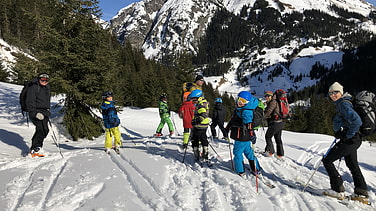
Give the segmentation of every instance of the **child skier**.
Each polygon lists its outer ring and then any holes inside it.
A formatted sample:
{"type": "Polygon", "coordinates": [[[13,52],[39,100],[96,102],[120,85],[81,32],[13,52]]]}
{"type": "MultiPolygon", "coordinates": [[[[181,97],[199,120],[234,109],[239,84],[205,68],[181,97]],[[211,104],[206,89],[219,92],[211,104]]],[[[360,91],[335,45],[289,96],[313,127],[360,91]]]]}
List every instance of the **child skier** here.
{"type": "Polygon", "coordinates": [[[221,98],[216,98],[214,102],[215,102],[215,104],[212,117],[212,123],[210,127],[211,129],[212,137],[216,139],[217,139],[216,126],[218,126],[222,133],[224,139],[228,139],[228,135],[227,132],[224,127],[224,122],[226,114],[226,110],[222,103],[223,102],[221,98]]]}
{"type": "Polygon", "coordinates": [[[183,135],[183,143],[182,148],[185,149],[187,148],[190,137],[190,133],[193,127],[192,124],[192,120],[194,116],[195,105],[193,103],[189,97],[188,97],[186,101],[182,103],[182,104],[178,111],[179,117],[183,119],[183,126],[184,130],[183,135]]]}
{"type": "Polygon", "coordinates": [[[192,101],[196,106],[194,113],[194,117],[192,121],[193,128],[192,133],[191,140],[192,138],[192,144],[195,160],[200,162],[202,158],[205,162],[209,162],[208,157],[208,146],[209,144],[207,138],[206,132],[209,125],[210,120],[209,115],[209,104],[206,99],[203,98],[202,90],[196,89],[191,92],[190,97],[192,101]],[[202,156],[200,159],[199,144],[200,142],[202,146],[202,156]]]}
{"type": "Polygon", "coordinates": [[[170,119],[170,111],[167,102],[167,95],[166,93],[162,93],[159,100],[159,114],[161,119],[159,124],[157,128],[155,136],[158,137],[163,136],[162,132],[163,126],[164,128],[165,123],[167,123],[169,130],[170,134],[169,134],[170,136],[174,134],[174,130],[173,125],[170,119]]]}
{"type": "Polygon", "coordinates": [[[119,128],[118,127],[120,124],[120,120],[117,114],[113,99],[113,93],[109,91],[107,91],[102,93],[102,96],[103,102],[101,106],[103,119],[106,133],[105,142],[105,151],[106,153],[110,153],[110,149],[113,148],[119,155],[120,151],[120,146],[122,145],[119,128]],[[112,141],[112,137],[114,137],[114,148],[112,142],[112,141]]]}
{"type": "Polygon", "coordinates": [[[235,171],[242,177],[245,173],[243,163],[243,153],[250,161],[250,165],[253,174],[258,174],[261,168],[260,167],[257,159],[251,146],[251,141],[255,143],[256,136],[252,127],[253,114],[253,110],[258,106],[258,99],[252,96],[249,92],[245,91],[241,91],[238,95],[237,104],[233,115],[230,121],[226,127],[226,129],[231,131],[230,138],[235,140],[233,152],[234,156],[235,171]]]}

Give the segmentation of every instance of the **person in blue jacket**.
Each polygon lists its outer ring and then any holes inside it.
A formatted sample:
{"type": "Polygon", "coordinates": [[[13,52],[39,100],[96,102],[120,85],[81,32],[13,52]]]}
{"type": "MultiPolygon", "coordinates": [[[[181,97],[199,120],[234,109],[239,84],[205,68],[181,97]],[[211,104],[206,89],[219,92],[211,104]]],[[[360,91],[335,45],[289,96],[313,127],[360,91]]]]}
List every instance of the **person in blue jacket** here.
{"type": "Polygon", "coordinates": [[[345,191],[342,178],[336,169],[333,162],[344,157],[346,165],[349,169],[353,177],[355,189],[354,188],[354,193],[351,197],[357,199],[362,198],[362,200],[368,200],[368,196],[367,185],[364,178],[358,163],[357,156],[357,149],[362,145],[362,139],[359,130],[362,124],[361,118],[359,116],[353,108],[351,101],[351,95],[347,93],[343,93],[343,86],[337,82],[334,82],[329,89],[329,96],[335,105],[336,113],[333,119],[333,127],[335,134],[335,138],[339,140],[329,152],[322,161],[329,176],[331,189],[324,192],[324,194],[332,197],[339,198],[345,197],[345,191]]]}
{"type": "Polygon", "coordinates": [[[122,144],[120,131],[119,130],[120,120],[117,114],[116,108],[114,104],[113,97],[113,93],[109,91],[105,91],[107,92],[103,92],[102,96],[103,102],[101,106],[103,119],[106,133],[105,140],[105,151],[110,154],[110,149],[113,148],[112,137],[114,137],[114,149],[116,153],[120,153],[120,147],[122,144]]]}
{"type": "Polygon", "coordinates": [[[243,163],[243,153],[250,162],[250,167],[253,174],[259,174],[261,169],[257,159],[251,146],[251,141],[255,143],[256,135],[252,126],[253,115],[253,111],[258,105],[258,99],[252,96],[252,94],[246,91],[241,91],[238,95],[237,103],[234,114],[226,127],[227,130],[230,130],[230,138],[235,139],[233,152],[234,156],[234,161],[235,171],[242,177],[245,173],[243,163]]]}

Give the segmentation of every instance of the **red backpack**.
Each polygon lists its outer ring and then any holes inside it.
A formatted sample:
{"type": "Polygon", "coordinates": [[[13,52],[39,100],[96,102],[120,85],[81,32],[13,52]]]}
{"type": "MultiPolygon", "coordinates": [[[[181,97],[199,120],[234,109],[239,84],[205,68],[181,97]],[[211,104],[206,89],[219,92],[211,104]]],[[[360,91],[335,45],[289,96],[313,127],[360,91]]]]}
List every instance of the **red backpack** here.
{"type": "Polygon", "coordinates": [[[276,98],[279,105],[280,111],[280,115],[279,113],[280,119],[289,119],[291,116],[292,115],[290,107],[288,101],[286,93],[283,89],[279,89],[275,91],[276,98]]]}

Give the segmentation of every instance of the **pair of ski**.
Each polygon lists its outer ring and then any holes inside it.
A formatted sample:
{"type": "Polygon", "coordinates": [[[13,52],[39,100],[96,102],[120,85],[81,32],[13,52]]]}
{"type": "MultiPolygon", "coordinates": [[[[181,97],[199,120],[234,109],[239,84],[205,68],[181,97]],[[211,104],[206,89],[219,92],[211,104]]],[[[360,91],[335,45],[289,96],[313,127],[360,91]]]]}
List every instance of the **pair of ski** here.
{"type": "MultiPolygon", "coordinates": [[[[116,154],[121,154],[120,150],[120,146],[119,148],[116,148],[114,145],[111,149],[115,151],[116,154]]],[[[110,149],[105,149],[105,152],[108,154],[110,154],[110,149]]]]}
{"type": "Polygon", "coordinates": [[[346,206],[350,204],[351,201],[358,202],[359,202],[365,205],[371,205],[368,200],[362,200],[362,198],[352,198],[350,195],[342,197],[339,197],[331,195],[325,194],[323,189],[318,188],[311,185],[305,186],[307,185],[303,182],[297,179],[295,182],[279,180],[282,181],[280,182],[287,185],[290,187],[304,191],[309,193],[313,195],[319,196],[323,197],[322,196],[330,197],[338,200],[339,203],[346,205],[346,206]]]}

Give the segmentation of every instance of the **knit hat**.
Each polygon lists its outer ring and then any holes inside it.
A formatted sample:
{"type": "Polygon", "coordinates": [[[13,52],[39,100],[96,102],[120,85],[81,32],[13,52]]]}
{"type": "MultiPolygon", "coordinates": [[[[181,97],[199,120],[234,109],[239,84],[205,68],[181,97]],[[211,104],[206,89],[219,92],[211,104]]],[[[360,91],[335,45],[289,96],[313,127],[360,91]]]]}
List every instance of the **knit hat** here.
{"type": "Polygon", "coordinates": [[[264,96],[273,96],[273,92],[271,91],[265,91],[264,94],[264,96]]]}
{"type": "Polygon", "coordinates": [[[343,86],[337,82],[334,82],[329,88],[329,92],[332,91],[339,91],[343,96],[343,86]]]}
{"type": "Polygon", "coordinates": [[[197,75],[195,79],[195,81],[203,80],[204,79],[202,75],[197,75]]]}

